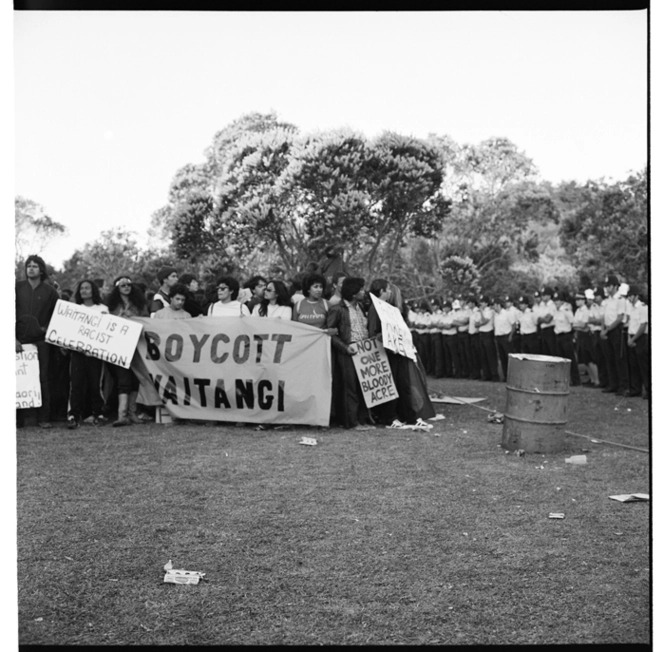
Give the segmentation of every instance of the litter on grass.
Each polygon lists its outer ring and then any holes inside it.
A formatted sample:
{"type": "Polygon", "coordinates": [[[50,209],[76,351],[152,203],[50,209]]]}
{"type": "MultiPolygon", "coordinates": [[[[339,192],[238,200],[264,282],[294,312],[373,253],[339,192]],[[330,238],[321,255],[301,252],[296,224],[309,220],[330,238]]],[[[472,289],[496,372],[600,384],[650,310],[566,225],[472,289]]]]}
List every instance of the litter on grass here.
{"type": "Polygon", "coordinates": [[[549,519],[563,519],[565,518],[565,514],[563,513],[555,513],[551,512],[553,513],[549,513],[549,519]]]}
{"type": "Polygon", "coordinates": [[[568,463],[572,464],[583,465],[587,463],[587,459],[586,455],[575,455],[565,459],[565,462],[568,463]]]}
{"type": "Polygon", "coordinates": [[[313,446],[317,445],[317,441],[315,438],[305,437],[303,436],[299,442],[297,443],[305,445],[313,446]]]}
{"type": "Polygon", "coordinates": [[[494,412],[487,417],[487,421],[491,423],[493,423],[502,424],[504,420],[504,416],[503,414],[498,412],[494,412]]]}
{"type": "Polygon", "coordinates": [[[457,397],[442,395],[433,394],[429,396],[431,402],[435,403],[458,404],[475,403],[487,400],[483,398],[457,397]]]}
{"type": "Polygon", "coordinates": [[[649,494],[636,493],[634,494],[627,494],[615,495],[609,496],[609,498],[617,501],[624,502],[645,502],[649,501],[649,494]]]}
{"type": "Polygon", "coordinates": [[[164,583],[185,584],[198,584],[201,580],[208,581],[205,576],[207,574],[197,571],[191,571],[180,569],[173,569],[171,560],[170,559],[164,567],[166,573],[164,577],[164,583]]]}

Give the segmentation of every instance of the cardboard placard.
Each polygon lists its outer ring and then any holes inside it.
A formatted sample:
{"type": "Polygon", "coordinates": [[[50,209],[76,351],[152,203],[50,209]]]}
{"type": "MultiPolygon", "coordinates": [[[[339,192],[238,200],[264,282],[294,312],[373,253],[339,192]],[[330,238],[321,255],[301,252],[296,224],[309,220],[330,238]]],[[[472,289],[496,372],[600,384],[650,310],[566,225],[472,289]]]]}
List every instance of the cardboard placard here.
{"type": "Polygon", "coordinates": [[[46,341],[51,344],[72,350],[81,352],[127,369],[130,367],[133,355],[143,326],[137,321],[103,313],[79,304],[58,300],[46,333],[46,341]]]}
{"type": "Polygon", "coordinates": [[[16,353],[16,409],[24,409],[41,407],[41,391],[39,373],[39,366],[37,348],[35,344],[22,344],[22,353],[16,353]]]}
{"type": "Polygon", "coordinates": [[[353,361],[367,407],[369,408],[398,398],[398,394],[384,347],[376,337],[363,340],[355,343],[359,353],[351,357],[353,361]]]}
{"type": "Polygon", "coordinates": [[[411,358],[414,362],[416,359],[415,348],[413,344],[412,335],[410,329],[404,320],[399,309],[379,299],[375,295],[370,294],[371,299],[381,321],[383,343],[384,347],[396,353],[411,358]]]}

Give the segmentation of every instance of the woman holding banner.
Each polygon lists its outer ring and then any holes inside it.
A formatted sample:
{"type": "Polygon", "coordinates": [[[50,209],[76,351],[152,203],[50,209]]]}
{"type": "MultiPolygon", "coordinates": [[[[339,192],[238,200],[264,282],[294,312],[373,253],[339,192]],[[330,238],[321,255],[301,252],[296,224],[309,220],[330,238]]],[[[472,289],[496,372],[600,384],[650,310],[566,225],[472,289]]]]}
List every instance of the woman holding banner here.
{"type": "MultiPolygon", "coordinates": [[[[143,292],[134,284],[128,275],[124,274],[116,278],[113,284],[113,288],[107,300],[108,309],[111,314],[129,319],[136,317],[149,317],[147,303],[143,292]]],[[[114,427],[143,423],[137,414],[136,400],[138,395],[139,381],[131,369],[126,369],[118,365],[112,364],[108,367],[116,381],[118,389],[118,419],[113,423],[114,427]]]]}
{"type": "MultiPolygon", "coordinates": [[[[92,415],[94,426],[100,425],[100,421],[104,404],[103,395],[101,389],[101,381],[103,361],[97,358],[78,351],[70,351],[70,382],[69,403],[70,407],[67,418],[67,425],[69,429],[76,429],[87,413],[92,415]]],[[[102,303],[99,288],[93,280],[85,279],[78,283],[74,296],[75,303],[102,313],[109,313],[108,307],[102,303]]]]}
{"type": "Polygon", "coordinates": [[[332,397],[331,419],[348,429],[365,430],[373,429],[371,414],[366,406],[351,356],[358,354],[354,343],[368,338],[368,334],[366,317],[360,306],[364,293],[364,279],[351,277],[345,279],[341,292],[342,301],[331,307],[326,315],[325,329],[337,329],[337,335],[332,335],[333,352],[332,397]]]}
{"type": "MultiPolygon", "coordinates": [[[[435,416],[435,410],[429,399],[425,373],[420,359],[415,350],[416,362],[407,357],[386,349],[386,353],[398,395],[397,399],[373,408],[380,414],[380,420],[390,428],[401,428],[405,425],[414,425],[424,430],[433,427],[422,420],[435,416]]],[[[399,288],[384,279],[375,279],[370,286],[371,294],[404,312],[404,305],[399,288]]],[[[372,302],[368,315],[368,331],[370,337],[378,337],[382,342],[382,324],[375,307],[372,302]]]]}

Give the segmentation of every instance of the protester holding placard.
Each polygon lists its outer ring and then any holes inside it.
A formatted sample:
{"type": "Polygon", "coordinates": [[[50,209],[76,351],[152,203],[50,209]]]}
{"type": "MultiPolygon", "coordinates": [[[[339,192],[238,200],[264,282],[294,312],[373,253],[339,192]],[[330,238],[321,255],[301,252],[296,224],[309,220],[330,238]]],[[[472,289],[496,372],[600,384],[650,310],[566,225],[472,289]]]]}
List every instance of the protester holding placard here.
{"type": "MultiPolygon", "coordinates": [[[[109,312],[114,315],[129,319],[136,317],[145,317],[149,316],[145,298],[141,290],[134,284],[128,275],[124,274],[114,279],[113,288],[107,300],[109,312]]],[[[126,369],[118,365],[110,364],[109,368],[117,383],[118,391],[118,418],[112,425],[116,427],[128,425],[132,423],[141,424],[142,420],[138,417],[136,401],[138,395],[139,381],[131,369],[126,369]]]]}
{"type": "MultiPolygon", "coordinates": [[[[16,305],[15,310],[16,319],[15,330],[15,352],[20,353],[23,349],[22,344],[34,344],[37,348],[41,393],[41,406],[38,410],[37,417],[40,428],[51,428],[50,395],[48,377],[51,348],[45,341],[45,334],[55,306],[59,298],[57,292],[46,280],[48,276],[44,260],[35,254],[26,258],[25,267],[26,280],[17,282],[15,288],[16,305]]],[[[23,414],[20,410],[17,414],[17,424],[20,428],[23,424],[23,414]]]]}
{"type": "Polygon", "coordinates": [[[368,338],[367,321],[360,305],[364,295],[364,279],[351,277],[345,279],[341,291],[341,301],[330,308],[326,318],[325,327],[329,329],[335,328],[339,334],[332,336],[333,351],[332,398],[332,407],[331,418],[344,427],[359,430],[373,429],[371,416],[364,401],[355,369],[350,356],[358,354],[354,343],[368,338]]]}
{"type": "MultiPolygon", "coordinates": [[[[69,403],[70,407],[67,418],[67,424],[70,429],[78,428],[83,418],[89,414],[93,416],[93,425],[97,426],[102,423],[102,412],[104,403],[101,386],[102,367],[104,363],[100,359],[78,351],[70,351],[70,380],[69,403]]],[[[108,313],[110,309],[102,303],[98,286],[91,279],[83,279],[78,285],[74,295],[74,302],[101,313],[108,313]]]]}

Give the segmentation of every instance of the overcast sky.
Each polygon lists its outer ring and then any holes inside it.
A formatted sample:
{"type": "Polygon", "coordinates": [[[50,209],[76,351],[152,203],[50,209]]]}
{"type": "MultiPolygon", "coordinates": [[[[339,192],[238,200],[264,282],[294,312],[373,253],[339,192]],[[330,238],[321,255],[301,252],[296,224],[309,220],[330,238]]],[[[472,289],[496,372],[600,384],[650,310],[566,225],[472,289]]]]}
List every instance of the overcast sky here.
{"type": "Polygon", "coordinates": [[[305,131],[348,126],[371,137],[387,129],[424,138],[428,133],[447,134],[458,142],[476,143],[493,136],[506,136],[536,162],[542,178],[555,182],[565,179],[623,178],[647,161],[647,12],[368,12],[356,13],[14,12],[15,132],[15,192],[40,203],[48,215],[69,227],[69,235],[43,251],[46,261],[56,266],[103,230],[124,224],[141,235],[147,230],[153,211],[165,204],[170,181],[181,165],[200,162],[215,133],[248,111],[272,111],[305,131]]]}

